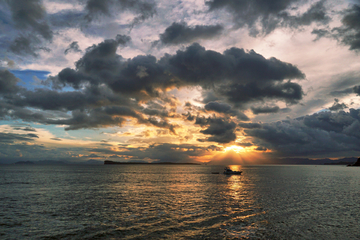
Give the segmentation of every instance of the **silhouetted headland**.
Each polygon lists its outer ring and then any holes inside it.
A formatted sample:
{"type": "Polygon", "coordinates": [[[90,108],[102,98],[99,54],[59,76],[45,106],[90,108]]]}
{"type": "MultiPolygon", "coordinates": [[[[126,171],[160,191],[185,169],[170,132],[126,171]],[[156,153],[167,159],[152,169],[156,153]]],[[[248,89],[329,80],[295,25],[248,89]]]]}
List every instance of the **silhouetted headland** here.
{"type": "Polygon", "coordinates": [[[347,165],[348,166],[360,166],[360,158],[359,158],[356,160],[358,161],[353,164],[347,165]]]}
{"type": "Polygon", "coordinates": [[[167,165],[202,165],[199,163],[181,163],[165,162],[148,163],[144,162],[118,162],[106,160],[105,159],[104,164],[124,164],[141,165],[152,165],[156,164],[167,165]]]}

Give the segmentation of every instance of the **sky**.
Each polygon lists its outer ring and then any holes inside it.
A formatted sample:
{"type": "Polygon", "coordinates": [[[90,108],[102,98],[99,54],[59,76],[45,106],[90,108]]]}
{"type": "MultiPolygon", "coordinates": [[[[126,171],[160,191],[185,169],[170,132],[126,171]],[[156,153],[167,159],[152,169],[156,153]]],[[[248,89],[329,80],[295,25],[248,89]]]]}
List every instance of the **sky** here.
{"type": "Polygon", "coordinates": [[[275,163],[281,159],[315,159],[326,158],[335,159],[360,155],[360,1],[308,0],[158,0],[0,0],[0,163],[13,163],[19,161],[64,160],[72,162],[83,162],[88,160],[130,162],[206,162],[216,164],[248,164],[275,163]]]}

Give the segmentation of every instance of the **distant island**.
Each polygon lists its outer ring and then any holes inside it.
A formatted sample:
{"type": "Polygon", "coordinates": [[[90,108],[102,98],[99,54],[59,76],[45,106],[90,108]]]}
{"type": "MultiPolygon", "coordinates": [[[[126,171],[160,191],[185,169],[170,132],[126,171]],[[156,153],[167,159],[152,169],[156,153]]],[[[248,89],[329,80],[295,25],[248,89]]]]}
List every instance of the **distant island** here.
{"type": "Polygon", "coordinates": [[[358,158],[356,163],[347,165],[348,166],[360,166],[360,158],[358,158]]]}
{"type": "Polygon", "coordinates": [[[107,164],[124,164],[141,165],[152,165],[156,164],[165,165],[202,165],[199,163],[181,163],[165,162],[157,162],[153,163],[141,162],[118,162],[107,160],[105,160],[104,162],[105,166],[107,164]]]}

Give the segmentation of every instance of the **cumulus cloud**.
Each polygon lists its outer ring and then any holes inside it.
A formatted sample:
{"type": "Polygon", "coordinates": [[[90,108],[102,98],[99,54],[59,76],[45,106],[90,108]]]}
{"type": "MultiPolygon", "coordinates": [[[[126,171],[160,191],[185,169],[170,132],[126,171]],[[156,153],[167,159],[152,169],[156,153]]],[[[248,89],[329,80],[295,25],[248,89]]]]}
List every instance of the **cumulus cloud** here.
{"type": "Polygon", "coordinates": [[[205,2],[211,12],[217,10],[224,9],[232,14],[234,23],[235,23],[236,27],[248,27],[251,36],[256,36],[260,34],[265,35],[270,33],[275,29],[279,27],[293,27],[297,28],[305,25],[309,25],[314,22],[320,24],[326,24],[330,20],[326,12],[324,5],[325,0],[314,3],[306,12],[295,15],[290,14],[290,11],[297,7],[303,1],[299,0],[279,0],[271,1],[233,0],[211,0],[205,2]]]}
{"type": "Polygon", "coordinates": [[[339,100],[338,99],[334,99],[335,102],[334,103],[329,109],[329,110],[334,111],[342,110],[346,108],[348,108],[348,106],[347,105],[343,103],[339,103],[339,100]]]}
{"type": "Polygon", "coordinates": [[[348,45],[350,50],[356,50],[360,49],[360,5],[358,4],[351,5],[345,10],[341,12],[342,17],[341,21],[342,25],[331,29],[326,28],[314,29],[311,34],[317,35],[315,41],[323,37],[333,38],[345,45],[348,45]]]}
{"type": "Polygon", "coordinates": [[[17,84],[19,81],[19,79],[15,77],[12,73],[7,70],[0,70],[0,94],[2,94],[6,95],[16,93],[18,90],[19,92],[19,86],[18,88],[17,84]]]}
{"type": "Polygon", "coordinates": [[[237,116],[238,119],[244,121],[248,121],[249,119],[245,114],[239,111],[234,109],[229,105],[225,103],[214,102],[210,102],[205,105],[205,110],[209,111],[213,111],[219,113],[229,114],[231,116],[237,116]]]}
{"type": "Polygon", "coordinates": [[[45,9],[40,0],[9,0],[5,1],[9,6],[12,14],[12,18],[15,24],[18,29],[26,30],[30,30],[34,33],[41,35],[45,40],[52,40],[53,34],[49,26],[45,20],[46,13],[45,9]]]}
{"type": "Polygon", "coordinates": [[[162,44],[169,45],[183,44],[195,41],[199,39],[209,39],[213,38],[221,33],[224,27],[220,25],[196,25],[192,27],[187,25],[187,23],[183,22],[178,23],[174,22],[172,25],[165,29],[164,33],[160,34],[160,41],[162,44]]]}
{"type": "Polygon", "coordinates": [[[297,67],[274,58],[267,59],[253,51],[246,52],[242,49],[234,48],[227,50],[222,54],[214,51],[208,50],[198,44],[191,45],[184,51],[179,51],[174,55],[168,55],[158,60],[153,55],[139,56],[126,60],[115,53],[119,44],[118,40],[107,40],[88,49],[84,56],[76,64],[77,70],[65,69],[52,81],[56,85],[70,86],[78,90],[82,84],[88,83],[94,86],[105,84],[113,91],[120,94],[128,95],[140,99],[159,96],[160,92],[170,87],[201,86],[206,89],[212,86],[213,91],[222,96],[226,97],[229,101],[240,105],[247,102],[272,98],[283,100],[293,104],[302,98],[303,93],[299,84],[288,81],[282,82],[286,79],[301,79],[305,76],[297,67]]]}
{"type": "Polygon", "coordinates": [[[64,52],[64,54],[68,54],[70,52],[83,52],[80,49],[79,45],[77,41],[75,41],[71,43],[64,52]]]}
{"type": "Polygon", "coordinates": [[[109,17],[120,12],[130,11],[137,15],[133,20],[131,24],[136,24],[141,22],[153,16],[156,12],[156,4],[154,1],[130,0],[104,0],[100,1],[96,0],[87,0],[85,6],[87,13],[85,17],[88,21],[92,21],[100,16],[107,16],[109,17]]]}
{"type": "Polygon", "coordinates": [[[236,124],[232,121],[226,119],[220,118],[215,118],[217,117],[211,118],[197,117],[195,123],[201,126],[205,126],[208,127],[204,130],[199,131],[206,135],[211,135],[211,136],[204,139],[198,139],[198,141],[202,142],[207,141],[209,142],[228,143],[236,140],[236,133],[235,135],[236,124]]]}
{"type": "MultiPolygon", "coordinates": [[[[0,92],[2,96],[0,117],[4,118],[21,119],[25,121],[34,121],[45,124],[67,125],[66,130],[73,130],[85,128],[99,128],[111,126],[122,126],[128,119],[134,119],[137,123],[168,129],[172,134],[176,134],[176,124],[171,123],[169,119],[179,117],[176,113],[177,100],[169,98],[166,93],[169,88],[178,88],[200,86],[207,92],[211,91],[222,98],[222,102],[208,102],[205,106],[205,110],[236,117],[242,121],[249,121],[248,117],[237,108],[244,108],[245,104],[270,99],[274,99],[290,103],[295,103],[301,99],[303,94],[300,85],[291,81],[291,79],[301,79],[306,77],[297,67],[274,58],[267,59],[253,51],[246,51],[242,49],[234,48],[228,49],[224,53],[208,50],[198,44],[194,44],[172,55],[168,54],[159,59],[150,55],[142,56],[126,59],[116,53],[120,45],[125,45],[132,39],[127,35],[117,35],[116,39],[109,39],[88,48],[82,57],[75,63],[76,69],[64,68],[58,75],[49,77],[44,83],[52,89],[46,87],[30,90],[17,86],[17,79],[7,70],[0,72],[0,92]],[[62,91],[65,86],[74,89],[62,91]],[[148,104],[144,108],[143,103],[148,104]]],[[[205,124],[208,128],[200,132],[211,137],[199,140],[226,143],[236,140],[235,128],[237,124],[224,118],[208,118],[205,124]]],[[[69,50],[77,50],[77,45],[75,41],[69,46],[69,50]]],[[[188,120],[194,119],[189,112],[188,120]]]]}
{"type": "Polygon", "coordinates": [[[6,133],[2,132],[4,133],[0,133],[0,143],[6,143],[23,142],[30,142],[34,141],[34,138],[39,138],[38,135],[34,134],[22,134],[10,133],[6,133]]]}
{"type": "Polygon", "coordinates": [[[273,150],[275,155],[284,156],[306,156],[327,155],[336,153],[345,154],[347,152],[360,151],[360,134],[358,126],[360,126],[360,110],[350,109],[349,112],[340,111],[336,112],[325,111],[299,118],[280,121],[272,123],[263,123],[253,129],[252,125],[247,126],[243,124],[242,127],[246,128],[244,131],[248,137],[253,137],[253,143],[261,147],[273,150]]]}
{"type": "Polygon", "coordinates": [[[276,113],[280,111],[280,108],[277,106],[264,106],[262,107],[251,107],[251,109],[254,114],[271,113],[276,113]]]}
{"type": "Polygon", "coordinates": [[[11,15],[12,22],[12,26],[20,31],[17,37],[11,42],[9,46],[9,50],[16,54],[23,55],[31,55],[36,57],[39,50],[46,50],[42,45],[43,42],[51,42],[53,38],[53,31],[48,23],[46,18],[47,14],[43,5],[42,1],[38,0],[6,0],[2,2],[4,2],[9,8],[11,15]]]}

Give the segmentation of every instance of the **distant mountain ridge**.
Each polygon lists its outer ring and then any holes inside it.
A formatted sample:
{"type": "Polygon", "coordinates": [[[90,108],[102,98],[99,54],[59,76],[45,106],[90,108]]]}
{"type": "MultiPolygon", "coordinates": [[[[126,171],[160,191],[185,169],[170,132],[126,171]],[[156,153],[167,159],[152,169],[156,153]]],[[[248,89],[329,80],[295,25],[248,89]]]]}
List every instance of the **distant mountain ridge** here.
{"type": "Polygon", "coordinates": [[[103,161],[94,160],[90,160],[81,162],[73,162],[65,160],[42,160],[38,161],[19,161],[14,163],[14,164],[25,165],[75,165],[79,164],[84,165],[102,165],[103,163],[103,161]]]}

